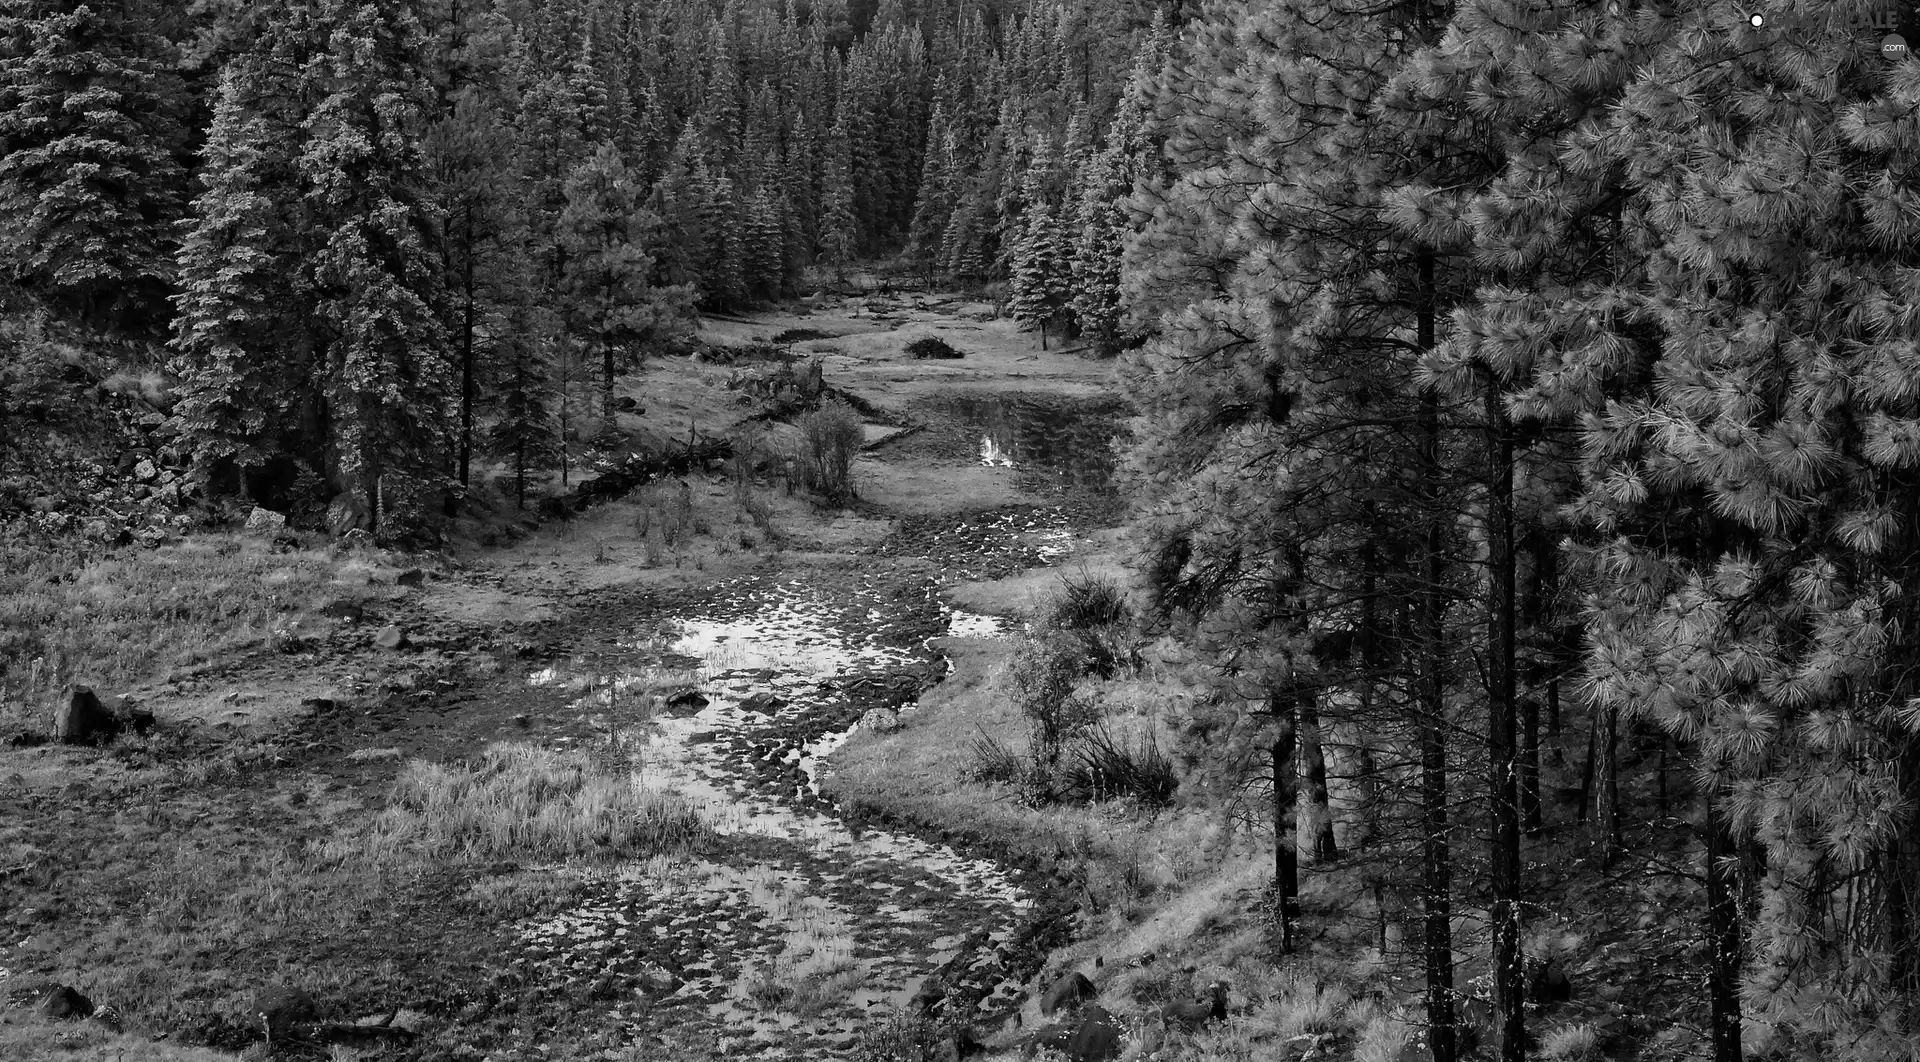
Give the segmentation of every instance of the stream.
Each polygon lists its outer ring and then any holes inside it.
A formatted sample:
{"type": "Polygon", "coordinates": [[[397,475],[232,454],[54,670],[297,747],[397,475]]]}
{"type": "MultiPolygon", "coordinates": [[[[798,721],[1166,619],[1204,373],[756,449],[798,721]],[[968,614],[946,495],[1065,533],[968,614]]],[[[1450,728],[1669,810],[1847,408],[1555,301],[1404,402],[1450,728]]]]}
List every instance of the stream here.
{"type": "Polygon", "coordinates": [[[594,737],[630,761],[642,785],[678,793],[707,812],[721,839],[699,858],[660,858],[607,870],[568,866],[543,869],[582,877],[585,901],[562,915],[520,925],[518,966],[526,977],[592,986],[589,997],[639,1045],[658,1044],[671,1057],[844,1058],[865,1029],[911,1001],[938,970],[972,1021],[989,1023],[1018,1009],[1023,975],[1015,960],[1022,923],[1037,901],[1017,869],[844,816],[818,794],[823,762],[875,707],[910,713],[920,693],[946,676],[949,664],[932,643],[941,636],[1004,637],[1012,625],[1002,618],[956,611],[941,600],[938,579],[885,557],[933,558],[949,580],[1050,564],[1086,524],[1070,506],[1037,505],[905,522],[869,557],[845,564],[722,580],[652,616],[621,643],[633,665],[612,671],[584,660],[531,672],[529,684],[565,688],[594,737]]]}

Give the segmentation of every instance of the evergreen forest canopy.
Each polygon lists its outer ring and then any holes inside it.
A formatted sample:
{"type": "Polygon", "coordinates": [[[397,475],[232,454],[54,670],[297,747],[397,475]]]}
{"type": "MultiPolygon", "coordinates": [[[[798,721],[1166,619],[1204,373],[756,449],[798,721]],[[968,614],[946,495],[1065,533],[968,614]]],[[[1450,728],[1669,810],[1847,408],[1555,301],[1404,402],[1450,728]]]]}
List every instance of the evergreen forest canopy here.
{"type": "Polygon", "coordinates": [[[577,393],[597,384],[602,415],[610,417],[616,375],[685,334],[695,310],[724,310],[798,295],[809,270],[840,276],[856,257],[905,252],[925,275],[978,283],[1015,273],[1019,313],[1118,346],[1119,202],[1132,187],[1126,160],[1102,153],[1095,129],[1130,129],[1122,149],[1139,152],[1150,49],[1166,49],[1171,33],[1145,3],[992,5],[727,2],[310,0],[79,3],[12,0],[0,6],[0,199],[10,280],[59,314],[103,328],[168,338],[181,398],[176,414],[205,482],[233,491],[246,470],[297,462],[364,525],[395,535],[418,530],[452,482],[466,483],[476,449],[505,458],[521,477],[560,461],[577,393]],[[1144,71],[1129,107],[1121,102],[1134,68],[1144,71]]]}
{"type": "Polygon", "coordinates": [[[863,257],[901,253],[932,281],[1003,284],[1012,314],[1126,359],[1143,554],[1155,605],[1210,662],[1218,687],[1196,736],[1201,765],[1228,786],[1270,785],[1277,859],[1284,946],[1297,945],[1299,861],[1337,857],[1324,758],[1333,745],[1405,761],[1417,786],[1345,836],[1418,867],[1428,1044],[1436,1062],[1457,1057],[1454,915],[1485,910],[1500,1057],[1525,1056],[1526,848],[1542,828],[1541,729],[1590,712],[1601,865],[1644,838],[1616,782],[1615,743],[1637,729],[1656,733],[1689,767],[1711,1056],[1879,1060],[1920,1056],[1920,606],[1920,63],[1888,63],[1873,45],[1891,0],[1780,0],[1756,28],[1734,4],[1223,0],[1198,11],[1105,1],[784,3],[703,0],[123,2],[0,0],[0,252],[17,295],[93,328],[166,339],[180,394],[176,420],[206,482],[231,491],[244,470],[295,461],[383,532],[422,522],[483,451],[525,473],[552,465],[579,397],[612,403],[614,376],[684,336],[693,313],[781,299],[863,257]],[[1469,833],[1486,838],[1484,881],[1454,874],[1469,833]]]}

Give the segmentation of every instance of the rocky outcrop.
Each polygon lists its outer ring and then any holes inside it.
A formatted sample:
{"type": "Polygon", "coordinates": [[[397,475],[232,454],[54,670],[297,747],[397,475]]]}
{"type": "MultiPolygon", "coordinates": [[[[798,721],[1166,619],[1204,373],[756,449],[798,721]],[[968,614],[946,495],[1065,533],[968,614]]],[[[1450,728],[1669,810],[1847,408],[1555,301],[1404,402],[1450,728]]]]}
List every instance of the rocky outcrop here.
{"type": "Polygon", "coordinates": [[[89,686],[74,685],[67,688],[56,701],[53,713],[54,739],[62,743],[73,745],[102,743],[129,731],[144,735],[155,727],[155,718],[151,713],[141,710],[131,698],[124,696],[109,697],[104,703],[89,686]]]}

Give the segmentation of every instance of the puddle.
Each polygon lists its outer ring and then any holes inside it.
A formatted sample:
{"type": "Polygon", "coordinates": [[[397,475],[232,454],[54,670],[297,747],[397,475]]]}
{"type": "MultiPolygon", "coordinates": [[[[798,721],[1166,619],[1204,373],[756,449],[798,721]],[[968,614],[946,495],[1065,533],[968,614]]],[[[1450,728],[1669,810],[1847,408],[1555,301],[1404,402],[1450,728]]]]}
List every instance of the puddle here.
{"type": "Polygon", "coordinates": [[[1013,469],[1022,486],[1111,493],[1117,459],[1111,443],[1122,431],[1129,407],[1114,401],[1077,402],[1032,395],[967,395],[942,398],[931,404],[950,413],[979,433],[980,464],[1013,469]]]}
{"type": "MultiPolygon", "coordinates": [[[[717,584],[712,600],[665,618],[676,633],[657,664],[612,676],[575,673],[563,665],[529,673],[528,682],[570,691],[576,708],[632,765],[641,784],[678,793],[707,812],[721,838],[716,850],[685,864],[656,859],[607,871],[559,870],[582,876],[589,900],[560,917],[525,924],[518,931],[524,956],[547,978],[586,983],[637,1040],[720,1042],[724,1057],[840,1058],[851,1051],[860,1028],[913,997],[927,976],[972,936],[989,950],[1007,941],[1031,899],[1003,867],[915,837],[848,825],[818,793],[829,755],[854,735],[859,717],[875,705],[905,708],[945,665],[928,640],[954,631],[1003,634],[1006,621],[944,608],[932,582],[886,582],[866,572],[827,571],[814,580],[749,577],[717,584]],[[692,711],[657,708],[661,694],[686,684],[697,687],[708,703],[692,711]]],[[[1002,984],[985,1004],[1004,1009],[1011,993],[1002,984]]]]}

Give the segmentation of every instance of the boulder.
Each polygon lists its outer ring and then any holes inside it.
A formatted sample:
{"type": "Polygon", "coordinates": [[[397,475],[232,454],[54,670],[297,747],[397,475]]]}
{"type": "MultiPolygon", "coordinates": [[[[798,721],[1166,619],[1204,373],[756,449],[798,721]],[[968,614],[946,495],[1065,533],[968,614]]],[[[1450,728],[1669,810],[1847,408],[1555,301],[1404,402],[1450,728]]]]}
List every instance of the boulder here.
{"type": "Polygon", "coordinates": [[[150,482],[159,476],[159,470],[151,459],[141,458],[134,466],[132,471],[135,478],[142,482],[150,482]]]}
{"type": "Polygon", "coordinates": [[[371,522],[365,509],[351,494],[340,494],[329,503],[327,511],[327,528],[330,535],[336,538],[342,537],[355,530],[369,531],[371,522]]]}
{"type": "Polygon", "coordinates": [[[396,625],[389,625],[382,628],[374,637],[374,644],[378,647],[391,650],[405,649],[410,643],[406,634],[396,625]]]}
{"type": "Polygon", "coordinates": [[[1060,1010],[1071,1010],[1096,997],[1099,991],[1089,979],[1076,970],[1059,978],[1042,993],[1040,1000],[1041,1014],[1049,1016],[1060,1010]]]}
{"type": "Polygon", "coordinates": [[[397,575],[396,582],[399,586],[414,588],[422,586],[426,577],[425,572],[418,567],[405,570],[397,575]]]}
{"type": "Polygon", "coordinates": [[[144,736],[151,732],[157,724],[153,714],[140,708],[134,698],[128,695],[117,695],[105,699],[102,703],[105,708],[118,724],[120,732],[132,731],[139,735],[144,736]]]}
{"type": "Polygon", "coordinates": [[[274,987],[258,991],[254,1000],[252,1017],[261,1023],[269,1041],[285,1039],[297,1023],[308,1023],[317,1019],[317,1007],[312,996],[303,990],[285,987],[274,987]]]}
{"type": "Polygon", "coordinates": [[[637,414],[640,410],[637,401],[630,395],[628,396],[621,396],[616,402],[617,411],[637,414]]]}
{"type": "Polygon", "coordinates": [[[251,534],[262,534],[271,536],[280,532],[285,528],[286,520],[285,515],[256,505],[249,515],[244,526],[244,532],[251,534]]]}
{"type": "Polygon", "coordinates": [[[695,688],[690,686],[679,688],[668,694],[663,703],[669,711],[681,714],[692,714],[704,708],[710,703],[708,698],[695,688]]]}
{"type": "Polygon", "coordinates": [[[43,1016],[55,1020],[75,1020],[87,1018],[95,1012],[95,1005],[86,996],[70,986],[51,982],[46,982],[9,993],[9,1002],[15,1006],[30,1007],[43,1016]]]}
{"type": "Polygon", "coordinates": [[[121,724],[102,703],[90,687],[76,685],[68,688],[56,703],[54,711],[54,732],[56,739],[66,744],[85,744],[110,738],[120,732],[121,724]]]}
{"type": "Polygon", "coordinates": [[[340,620],[350,623],[359,623],[364,616],[364,608],[360,603],[346,599],[335,599],[321,606],[319,613],[323,616],[340,620]]]}
{"type": "Polygon", "coordinates": [[[1121,1054],[1121,1031],[1113,1016],[1097,1004],[1088,1004],[1076,1023],[1050,1027],[1029,1038],[1022,1046],[1023,1057],[1031,1057],[1043,1048],[1061,1052],[1074,1062],[1108,1062],[1121,1054]]]}
{"type": "Polygon", "coordinates": [[[882,734],[889,734],[901,729],[902,725],[897,712],[890,708],[877,707],[867,711],[860,719],[859,726],[863,729],[882,734]]]}
{"type": "Polygon", "coordinates": [[[743,710],[760,714],[770,715],[779,709],[786,706],[788,702],[784,699],[769,692],[762,691],[751,695],[742,701],[739,706],[743,710]]]}

